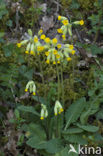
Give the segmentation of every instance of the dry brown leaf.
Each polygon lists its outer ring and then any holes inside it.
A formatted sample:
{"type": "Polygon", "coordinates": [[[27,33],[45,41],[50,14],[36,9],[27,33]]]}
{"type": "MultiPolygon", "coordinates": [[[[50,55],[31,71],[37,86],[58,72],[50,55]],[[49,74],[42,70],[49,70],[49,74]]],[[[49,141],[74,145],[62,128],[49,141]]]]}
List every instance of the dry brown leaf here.
{"type": "Polygon", "coordinates": [[[45,16],[42,18],[42,22],[41,20],[40,24],[44,32],[46,32],[51,28],[54,26],[53,17],[54,16],[48,17],[49,16],[45,16]]]}

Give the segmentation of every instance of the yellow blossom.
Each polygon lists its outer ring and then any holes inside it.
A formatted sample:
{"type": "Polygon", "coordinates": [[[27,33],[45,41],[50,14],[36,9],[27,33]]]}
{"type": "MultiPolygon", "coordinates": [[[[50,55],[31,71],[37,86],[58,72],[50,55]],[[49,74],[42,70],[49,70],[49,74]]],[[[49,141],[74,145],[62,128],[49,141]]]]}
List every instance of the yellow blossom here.
{"type": "Polygon", "coordinates": [[[34,53],[34,51],[31,51],[30,54],[33,55],[34,53]]]}
{"type": "Polygon", "coordinates": [[[72,50],[71,54],[74,55],[75,54],[75,50],[72,50]]]}
{"type": "Polygon", "coordinates": [[[58,44],[57,47],[59,50],[61,48],[61,44],[58,44]]]}
{"type": "Polygon", "coordinates": [[[69,45],[69,47],[71,50],[75,47],[73,45],[69,45]]]}
{"type": "Polygon", "coordinates": [[[46,37],[43,33],[40,38],[40,39],[44,40],[46,37]]]}
{"type": "Polygon", "coordinates": [[[46,60],[46,63],[49,64],[51,62],[48,60],[46,60]]]}
{"type": "Polygon", "coordinates": [[[67,57],[67,61],[71,61],[71,57],[67,57]]]}
{"type": "Polygon", "coordinates": [[[60,64],[60,61],[58,59],[57,63],[60,64]]]}
{"type": "Polygon", "coordinates": [[[25,53],[28,54],[29,54],[29,51],[26,50],[25,53]]]}
{"type": "Polygon", "coordinates": [[[46,53],[45,51],[45,55],[48,56],[49,54],[48,50],[46,53]]]}
{"type": "Polygon", "coordinates": [[[51,41],[55,44],[58,42],[57,38],[55,38],[51,41]]]}
{"type": "Polygon", "coordinates": [[[61,22],[65,25],[67,25],[68,24],[68,20],[64,20],[61,22]]]}
{"type": "Polygon", "coordinates": [[[56,64],[55,60],[54,62],[53,60],[53,64],[56,64]]]}
{"type": "Polygon", "coordinates": [[[20,48],[21,47],[21,43],[17,43],[17,47],[20,48]]]}
{"type": "Polygon", "coordinates": [[[43,51],[44,49],[44,47],[42,46],[38,46],[37,49],[39,51],[43,51]]]}
{"type": "Polygon", "coordinates": [[[50,38],[46,37],[48,38],[45,38],[45,42],[48,43],[50,42],[50,38]]]}
{"type": "Polygon", "coordinates": [[[25,89],[25,92],[29,91],[27,90],[29,89],[25,89]]]}
{"type": "Polygon", "coordinates": [[[34,39],[35,44],[36,43],[38,42],[38,38],[36,36],[34,39]]]}
{"type": "Polygon", "coordinates": [[[60,112],[63,112],[65,110],[62,108],[61,107],[60,112]]]}
{"type": "Polygon", "coordinates": [[[80,20],[80,25],[84,25],[84,21],[82,20],[80,20]]]}
{"type": "Polygon", "coordinates": [[[61,16],[58,16],[58,20],[61,20],[61,16]]]}
{"type": "Polygon", "coordinates": [[[57,54],[57,50],[54,50],[53,54],[56,55],[57,54]]]}
{"type": "Polygon", "coordinates": [[[43,117],[39,118],[42,120],[45,118],[43,117]]]}
{"type": "Polygon", "coordinates": [[[63,40],[67,39],[66,38],[66,36],[64,35],[62,35],[63,40]]]}
{"type": "Polygon", "coordinates": [[[62,29],[57,29],[58,34],[59,33],[63,33],[62,29]]]}
{"type": "Polygon", "coordinates": [[[34,93],[33,91],[33,95],[36,95],[35,91],[34,93]]]}
{"type": "Polygon", "coordinates": [[[38,31],[41,33],[43,33],[43,30],[41,29],[38,31]]]}
{"type": "Polygon", "coordinates": [[[59,59],[60,57],[59,53],[58,55],[57,53],[56,58],[59,59]]]}

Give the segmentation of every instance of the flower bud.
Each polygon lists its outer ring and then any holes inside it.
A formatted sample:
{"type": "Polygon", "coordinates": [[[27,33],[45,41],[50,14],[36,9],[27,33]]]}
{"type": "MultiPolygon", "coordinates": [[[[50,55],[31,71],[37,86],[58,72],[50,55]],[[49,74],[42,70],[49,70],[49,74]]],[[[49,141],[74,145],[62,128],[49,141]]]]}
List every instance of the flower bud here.
{"type": "Polygon", "coordinates": [[[62,114],[60,113],[64,111],[62,106],[60,102],[58,101],[56,101],[55,104],[54,109],[54,113],[55,115],[60,114],[62,114]]]}
{"type": "Polygon", "coordinates": [[[32,38],[32,33],[31,29],[28,29],[28,33],[32,38]]]}

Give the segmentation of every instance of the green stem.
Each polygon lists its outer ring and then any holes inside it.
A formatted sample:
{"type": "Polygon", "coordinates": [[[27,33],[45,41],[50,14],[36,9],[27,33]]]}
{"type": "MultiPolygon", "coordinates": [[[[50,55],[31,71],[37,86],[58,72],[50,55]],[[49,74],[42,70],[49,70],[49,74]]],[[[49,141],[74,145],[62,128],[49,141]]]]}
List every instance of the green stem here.
{"type": "Polygon", "coordinates": [[[40,68],[40,71],[42,75],[42,82],[44,86],[45,84],[44,77],[43,70],[40,58],[40,57],[39,55],[38,60],[40,68]]]}
{"type": "Polygon", "coordinates": [[[62,97],[63,107],[64,105],[64,87],[63,74],[63,67],[61,63],[61,83],[62,89],[61,87],[62,93],[62,97]]]}
{"type": "Polygon", "coordinates": [[[60,99],[60,82],[59,73],[59,69],[57,64],[56,62],[56,67],[58,80],[58,102],[60,99]]]}

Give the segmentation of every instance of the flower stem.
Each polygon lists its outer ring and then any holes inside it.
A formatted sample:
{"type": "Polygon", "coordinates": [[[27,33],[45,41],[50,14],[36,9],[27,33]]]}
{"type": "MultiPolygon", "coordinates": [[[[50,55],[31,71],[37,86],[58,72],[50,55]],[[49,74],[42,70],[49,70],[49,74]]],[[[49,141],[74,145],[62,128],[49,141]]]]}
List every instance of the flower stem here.
{"type": "Polygon", "coordinates": [[[59,73],[59,69],[57,64],[56,62],[56,67],[58,80],[58,102],[60,98],[60,80],[59,73]]]}
{"type": "Polygon", "coordinates": [[[63,65],[61,63],[61,87],[62,93],[62,97],[63,107],[64,105],[64,86],[63,73],[63,65]]]}

